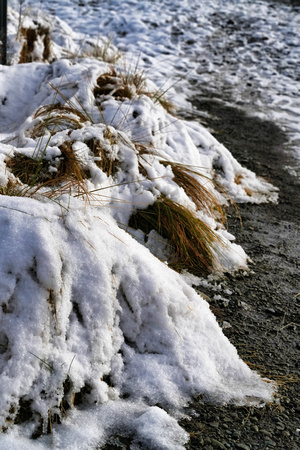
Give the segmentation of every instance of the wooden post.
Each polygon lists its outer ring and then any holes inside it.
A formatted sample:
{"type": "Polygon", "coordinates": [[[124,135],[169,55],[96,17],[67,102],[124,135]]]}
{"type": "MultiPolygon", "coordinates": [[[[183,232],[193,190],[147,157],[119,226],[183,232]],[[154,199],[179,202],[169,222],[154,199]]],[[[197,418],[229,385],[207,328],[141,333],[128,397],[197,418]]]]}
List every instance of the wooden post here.
{"type": "Polygon", "coordinates": [[[7,61],[6,52],[7,54],[7,0],[0,0],[0,39],[1,43],[0,56],[0,63],[4,65],[6,65],[7,61]]]}

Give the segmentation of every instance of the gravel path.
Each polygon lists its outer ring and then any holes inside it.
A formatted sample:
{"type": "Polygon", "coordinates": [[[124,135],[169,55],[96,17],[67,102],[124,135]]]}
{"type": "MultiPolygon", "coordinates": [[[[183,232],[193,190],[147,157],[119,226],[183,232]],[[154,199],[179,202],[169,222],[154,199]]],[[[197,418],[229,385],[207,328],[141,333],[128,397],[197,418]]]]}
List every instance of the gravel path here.
{"type": "Polygon", "coordinates": [[[292,167],[294,163],[284,134],[275,124],[248,117],[245,113],[212,98],[202,98],[192,101],[199,111],[205,112],[205,122],[220,142],[224,143],[238,160],[258,174],[268,179],[281,190],[279,204],[239,205],[239,212],[243,225],[237,220],[234,209],[229,209],[228,227],[253,261],[250,275],[226,276],[219,285],[219,291],[213,286],[199,289],[211,298],[211,306],[230,341],[236,346],[240,355],[250,366],[269,378],[279,382],[278,395],[274,404],[262,408],[226,406],[222,407],[205,403],[199,397],[187,410],[188,418],[180,423],[192,435],[187,449],[269,449],[300,450],[300,389],[299,384],[300,354],[300,297],[295,297],[300,291],[299,255],[300,249],[299,228],[300,220],[299,202],[300,198],[299,179],[293,177],[284,167],[292,167]]]}

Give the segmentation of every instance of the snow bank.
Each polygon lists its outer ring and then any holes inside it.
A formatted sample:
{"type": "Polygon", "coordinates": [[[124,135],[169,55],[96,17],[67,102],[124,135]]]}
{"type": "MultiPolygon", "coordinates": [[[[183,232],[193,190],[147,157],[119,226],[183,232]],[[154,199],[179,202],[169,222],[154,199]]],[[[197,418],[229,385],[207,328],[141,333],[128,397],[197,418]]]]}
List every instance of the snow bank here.
{"type": "MultiPolygon", "coordinates": [[[[125,396],[135,405],[144,405],[132,417],[131,426],[142,440],[160,439],[163,445],[164,440],[185,434],[175,426],[168,438],[168,428],[173,429],[172,420],[159,408],[151,408],[158,403],[172,412],[186,404],[192,394],[200,392],[205,398],[219,402],[234,402],[238,404],[254,404],[272,399],[272,387],[253,372],[239,358],[235,349],[223,334],[207,304],[178,274],[172,271],[115,224],[106,211],[85,211],[81,201],[73,201],[68,212],[57,205],[24,198],[11,198],[2,196],[0,205],[1,235],[0,277],[1,281],[1,361],[0,376],[2,389],[0,398],[2,427],[17,416],[19,405],[30,404],[34,422],[41,418],[46,428],[49,412],[53,415],[60,412],[62,403],[66,406],[85,393],[84,404],[88,414],[88,405],[99,405],[97,415],[100,421],[102,405],[110,404],[110,413],[114,415],[119,409],[119,399],[125,396]],[[168,425],[165,434],[157,433],[158,429],[166,421],[168,425]]],[[[99,442],[110,428],[102,419],[95,433],[99,442]]],[[[68,412],[64,427],[55,429],[59,439],[70,423],[73,432],[72,420],[73,413],[68,412]]],[[[84,436],[88,446],[95,441],[95,436],[84,436]]],[[[122,426],[124,419],[122,413],[116,426],[122,426]]],[[[73,448],[82,448],[79,440],[73,448]]]]}

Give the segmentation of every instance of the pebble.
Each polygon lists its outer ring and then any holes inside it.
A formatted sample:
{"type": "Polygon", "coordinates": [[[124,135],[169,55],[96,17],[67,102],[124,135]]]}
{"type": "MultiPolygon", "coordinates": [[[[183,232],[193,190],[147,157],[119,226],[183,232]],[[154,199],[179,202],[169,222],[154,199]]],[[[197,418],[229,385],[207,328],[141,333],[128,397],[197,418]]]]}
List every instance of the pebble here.
{"type": "Polygon", "coordinates": [[[209,423],[210,426],[214,428],[219,428],[219,422],[213,422],[209,423]]]}
{"type": "Polygon", "coordinates": [[[264,436],[272,437],[272,433],[271,433],[268,431],[263,429],[261,430],[260,430],[262,434],[266,435],[264,436]]]}
{"type": "Polygon", "coordinates": [[[211,438],[211,443],[213,446],[215,448],[223,450],[226,450],[226,448],[222,443],[217,440],[213,438],[211,438]]]}
{"type": "Polygon", "coordinates": [[[236,444],[236,448],[244,450],[250,450],[250,447],[248,445],[241,443],[236,443],[235,446],[236,444]]]}
{"type": "Polygon", "coordinates": [[[241,434],[239,431],[235,431],[232,433],[232,437],[235,438],[239,438],[241,434]]]}
{"type": "Polygon", "coordinates": [[[270,439],[266,440],[265,439],[265,444],[268,445],[275,447],[276,447],[276,443],[270,439]]]}

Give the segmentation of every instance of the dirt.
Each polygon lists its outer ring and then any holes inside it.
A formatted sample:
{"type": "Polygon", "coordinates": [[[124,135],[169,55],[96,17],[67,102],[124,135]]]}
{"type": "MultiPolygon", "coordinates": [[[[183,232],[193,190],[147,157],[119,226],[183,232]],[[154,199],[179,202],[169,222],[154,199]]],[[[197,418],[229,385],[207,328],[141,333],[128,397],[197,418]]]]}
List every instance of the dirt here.
{"type": "Polygon", "coordinates": [[[270,448],[295,450],[300,448],[300,295],[300,280],[299,265],[300,241],[299,236],[300,212],[298,207],[300,198],[299,178],[293,177],[285,167],[294,167],[296,163],[286,135],[276,124],[249,116],[243,111],[213,98],[198,97],[192,101],[199,112],[205,112],[205,122],[217,139],[224,144],[241,163],[280,188],[278,204],[239,205],[242,228],[233,208],[228,210],[228,228],[236,237],[237,243],[241,244],[252,260],[249,275],[239,274],[235,276],[226,275],[222,281],[222,291],[218,292],[221,298],[216,297],[214,289],[198,288],[212,299],[210,304],[224,332],[237,349],[241,358],[263,375],[278,382],[278,390],[274,403],[261,408],[228,406],[218,406],[204,402],[201,398],[196,399],[186,412],[189,417],[180,423],[191,435],[187,449],[203,448],[208,450],[217,448],[266,449],[270,448]]]}

